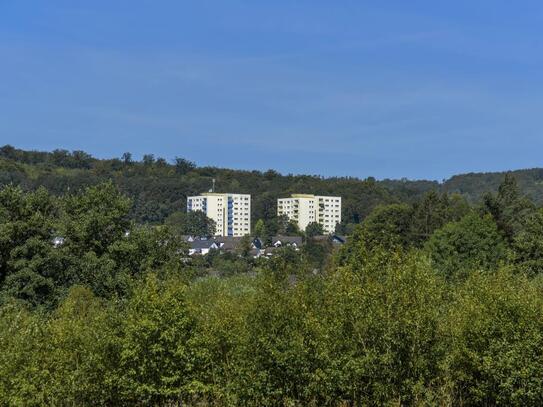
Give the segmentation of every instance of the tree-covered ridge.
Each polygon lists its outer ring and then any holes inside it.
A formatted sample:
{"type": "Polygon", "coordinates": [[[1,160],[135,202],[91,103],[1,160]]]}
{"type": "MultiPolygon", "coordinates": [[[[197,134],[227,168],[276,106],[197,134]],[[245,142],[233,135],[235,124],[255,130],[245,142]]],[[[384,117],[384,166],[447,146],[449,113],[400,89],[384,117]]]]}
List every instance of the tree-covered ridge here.
{"type": "Polygon", "coordinates": [[[472,202],[477,202],[485,193],[497,191],[506,174],[512,174],[517,181],[521,191],[538,205],[543,205],[543,168],[535,168],[531,169],[526,169],[503,172],[481,173],[472,173],[456,175],[444,181],[442,188],[443,192],[454,193],[460,193],[472,202]]]}

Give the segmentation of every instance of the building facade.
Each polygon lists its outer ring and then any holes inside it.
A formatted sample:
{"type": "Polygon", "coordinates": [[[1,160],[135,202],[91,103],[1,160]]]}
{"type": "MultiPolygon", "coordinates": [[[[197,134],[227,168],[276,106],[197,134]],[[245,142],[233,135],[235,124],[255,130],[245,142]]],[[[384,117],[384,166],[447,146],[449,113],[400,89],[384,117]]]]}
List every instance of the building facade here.
{"type": "Polygon", "coordinates": [[[305,230],[309,223],[316,222],[322,225],[324,232],[329,234],[334,233],[336,225],[341,222],[341,197],[327,196],[319,196],[307,194],[292,194],[291,197],[278,199],[277,207],[278,215],[286,215],[290,220],[295,222],[301,230],[305,230]]]}
{"type": "Polygon", "coordinates": [[[249,194],[214,193],[204,193],[198,196],[187,197],[187,212],[200,210],[216,223],[216,236],[240,236],[249,235],[251,231],[251,198],[249,194]]]}

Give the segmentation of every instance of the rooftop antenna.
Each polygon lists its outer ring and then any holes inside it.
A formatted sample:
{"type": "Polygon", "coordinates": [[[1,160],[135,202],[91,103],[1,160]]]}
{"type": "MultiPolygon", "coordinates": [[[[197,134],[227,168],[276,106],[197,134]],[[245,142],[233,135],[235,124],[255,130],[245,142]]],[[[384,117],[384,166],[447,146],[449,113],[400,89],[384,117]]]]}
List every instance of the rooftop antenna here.
{"type": "Polygon", "coordinates": [[[212,182],[212,187],[210,191],[208,191],[214,193],[215,191],[215,180],[213,177],[212,182]]]}

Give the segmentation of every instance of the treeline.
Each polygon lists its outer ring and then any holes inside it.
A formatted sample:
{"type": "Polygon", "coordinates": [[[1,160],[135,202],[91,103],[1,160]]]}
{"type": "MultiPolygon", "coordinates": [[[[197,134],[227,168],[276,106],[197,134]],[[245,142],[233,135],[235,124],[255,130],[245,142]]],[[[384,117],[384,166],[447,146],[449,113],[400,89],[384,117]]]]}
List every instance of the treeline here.
{"type": "Polygon", "coordinates": [[[543,404],[543,212],[521,192],[512,176],[507,176],[495,194],[486,194],[479,205],[470,206],[461,197],[430,193],[412,204],[390,204],[377,207],[355,230],[345,247],[317,261],[313,253],[288,250],[258,264],[246,261],[242,252],[232,255],[229,272],[215,277],[214,263],[226,260],[215,254],[191,263],[177,235],[166,227],[139,226],[129,220],[130,201],[109,182],[56,198],[43,188],[31,193],[12,186],[0,190],[0,405],[218,405],[231,406],[496,405],[537,406],[543,404]]]}
{"type": "Polygon", "coordinates": [[[291,175],[282,175],[275,171],[246,171],[197,166],[186,159],[176,157],[171,163],[163,158],[155,158],[152,154],[145,155],[141,161],[134,161],[130,153],[125,153],[121,158],[98,160],[81,151],[56,150],[50,153],[18,150],[10,146],[0,147],[0,185],[19,185],[25,190],[34,190],[41,186],[58,196],[111,180],[118,189],[132,199],[130,218],[138,223],[160,224],[169,216],[186,210],[186,197],[208,191],[212,185],[212,179],[216,179],[216,191],[247,193],[252,194],[252,214],[253,226],[259,218],[272,223],[277,213],[277,198],[300,192],[339,195],[343,197],[343,215],[345,224],[357,224],[378,204],[397,202],[411,198],[419,191],[395,193],[373,179],[361,180],[354,178],[324,178],[319,176],[291,175]]]}
{"type": "MultiPolygon", "coordinates": [[[[469,174],[455,176],[441,183],[430,181],[389,180],[377,181],[371,177],[363,180],[349,177],[335,177],[327,178],[303,175],[282,175],[272,170],[264,171],[245,171],[197,166],[188,160],[178,157],[171,161],[148,154],[139,161],[134,160],[130,153],[124,153],[121,158],[97,159],[82,151],[56,150],[52,152],[25,151],[9,146],[0,147],[0,185],[19,185],[25,190],[35,190],[41,186],[58,196],[111,180],[118,189],[132,199],[130,218],[138,223],[161,224],[169,216],[185,211],[187,196],[201,193],[210,189],[215,178],[217,190],[252,194],[252,225],[260,219],[270,223],[265,226],[270,230],[275,229],[276,205],[277,198],[300,192],[336,195],[343,197],[343,223],[339,232],[348,233],[378,205],[397,203],[413,204],[431,190],[437,193],[460,194],[471,203],[478,203],[486,192],[496,192],[505,174],[501,173],[469,174]]],[[[512,172],[518,182],[521,191],[539,205],[543,204],[543,169],[532,169],[512,172]]]]}

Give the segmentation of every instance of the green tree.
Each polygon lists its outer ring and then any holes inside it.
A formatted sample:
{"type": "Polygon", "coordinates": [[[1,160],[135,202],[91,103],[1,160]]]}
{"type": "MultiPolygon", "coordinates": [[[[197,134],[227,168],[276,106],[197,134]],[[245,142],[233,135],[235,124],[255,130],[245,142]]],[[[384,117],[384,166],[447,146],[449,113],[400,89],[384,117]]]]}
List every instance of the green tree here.
{"type": "Polygon", "coordinates": [[[520,270],[530,275],[537,275],[543,273],[543,213],[541,209],[526,218],[523,229],[515,235],[512,243],[513,259],[514,262],[520,270]]]}
{"type": "Polygon", "coordinates": [[[430,256],[435,268],[449,278],[465,277],[469,272],[477,269],[492,270],[496,269],[500,263],[507,259],[507,250],[506,245],[495,224],[489,216],[480,216],[476,214],[469,214],[457,222],[451,222],[435,232],[426,244],[426,249],[430,256]]]}
{"type": "Polygon", "coordinates": [[[472,211],[472,209],[465,197],[457,193],[449,195],[442,195],[447,201],[447,219],[450,223],[450,221],[457,221],[468,214],[472,211]]]}
{"type": "Polygon", "coordinates": [[[55,255],[52,241],[57,224],[58,210],[57,201],[47,193],[45,189],[41,188],[35,192],[25,193],[18,187],[6,187],[0,191],[0,286],[3,292],[1,297],[12,297],[25,301],[31,305],[46,303],[52,304],[59,289],[55,284],[63,270],[63,265],[55,255]]]}
{"type": "Polygon", "coordinates": [[[507,173],[503,182],[499,187],[497,195],[487,194],[483,197],[483,211],[491,215],[496,223],[499,230],[508,242],[512,242],[516,234],[522,230],[526,217],[536,209],[532,201],[521,194],[521,193],[514,175],[507,173]]]}
{"type": "Polygon", "coordinates": [[[290,236],[297,235],[301,235],[301,232],[298,226],[295,222],[291,220],[285,215],[281,215],[276,218],[277,223],[276,232],[279,235],[286,235],[290,236]]]}
{"type": "Polygon", "coordinates": [[[317,236],[324,235],[324,230],[322,225],[316,222],[311,222],[306,226],[305,233],[306,237],[311,238],[317,236]]]}
{"type": "Polygon", "coordinates": [[[455,294],[450,313],[442,322],[442,330],[448,333],[447,354],[444,365],[446,376],[445,384],[453,398],[453,404],[480,405],[536,406],[543,404],[543,358],[540,353],[543,343],[543,299],[540,282],[529,281],[526,277],[512,274],[506,271],[490,274],[477,272],[472,274],[455,294]]]}
{"type": "Polygon", "coordinates": [[[214,236],[216,228],[214,221],[206,216],[204,212],[200,211],[191,211],[189,212],[175,212],[166,219],[165,224],[171,227],[171,229],[182,235],[199,236],[214,236]]]}
{"type": "Polygon", "coordinates": [[[143,164],[149,166],[153,165],[155,161],[154,155],[152,154],[144,154],[142,160],[143,164]]]}
{"type": "Polygon", "coordinates": [[[43,187],[32,193],[24,193],[21,188],[9,186],[0,190],[0,283],[9,273],[10,269],[9,262],[16,262],[18,256],[13,257],[13,251],[22,246],[30,239],[49,242],[53,236],[54,223],[52,219],[56,216],[58,209],[55,201],[43,187]]]}
{"type": "Polygon", "coordinates": [[[126,165],[130,165],[132,162],[132,154],[129,152],[124,152],[121,158],[122,162],[126,165]]]}
{"type": "Polygon", "coordinates": [[[246,235],[242,237],[241,237],[240,241],[236,250],[237,254],[241,257],[245,259],[249,259],[250,257],[250,253],[252,249],[252,241],[250,235],[246,235]]]}
{"type": "Polygon", "coordinates": [[[43,370],[50,374],[44,385],[45,398],[53,405],[59,405],[67,403],[74,405],[102,405],[111,404],[119,401],[116,396],[116,383],[117,375],[115,371],[118,361],[117,341],[115,327],[119,321],[113,317],[111,310],[92,294],[88,288],[74,285],[67,297],[47,322],[47,338],[48,350],[47,359],[49,368],[43,370]]]}
{"type": "MultiPolygon", "coordinates": [[[[243,352],[240,345],[246,341],[247,332],[246,327],[247,315],[254,302],[254,296],[258,294],[255,288],[258,279],[234,272],[232,278],[206,278],[195,281],[188,287],[187,294],[188,307],[192,310],[197,322],[196,327],[199,347],[207,351],[211,362],[206,366],[204,379],[210,383],[208,387],[208,400],[215,400],[218,405],[233,405],[240,404],[239,396],[236,392],[236,387],[244,383],[235,379],[243,376],[240,362],[243,352]]],[[[246,387],[250,387],[250,383],[246,383],[246,387]]]]}
{"type": "Polygon", "coordinates": [[[302,235],[302,233],[297,223],[293,221],[289,221],[286,226],[285,230],[285,234],[288,236],[297,236],[302,235]]]}
{"type": "Polygon", "coordinates": [[[45,276],[28,268],[24,268],[10,274],[3,283],[2,292],[2,298],[4,302],[10,298],[22,301],[28,305],[35,307],[41,305],[45,305],[50,308],[54,306],[59,293],[59,288],[53,278],[45,276]]]}
{"type": "Polygon", "coordinates": [[[337,224],[336,225],[335,230],[335,234],[340,235],[351,235],[354,231],[354,230],[357,225],[353,223],[350,223],[342,222],[337,224]]]}
{"type": "Polygon", "coordinates": [[[112,315],[106,306],[96,299],[89,290],[82,287],[74,287],[58,309],[49,315],[37,312],[30,313],[25,308],[9,304],[0,309],[0,345],[3,351],[0,357],[0,400],[6,405],[40,406],[45,405],[108,405],[118,403],[115,386],[115,369],[117,364],[114,328],[117,324],[111,319],[112,315]]]}
{"type": "Polygon", "coordinates": [[[234,393],[238,405],[259,406],[288,405],[307,405],[315,402],[315,393],[311,386],[320,367],[320,355],[317,350],[318,338],[316,330],[317,324],[313,323],[318,317],[316,307],[317,299],[306,295],[304,283],[293,286],[288,284],[288,273],[266,272],[255,284],[255,295],[251,296],[251,301],[245,311],[244,328],[242,335],[238,336],[234,362],[235,367],[232,373],[229,389],[234,393]]]}
{"type": "Polygon", "coordinates": [[[302,248],[302,255],[305,261],[309,264],[315,269],[325,269],[329,256],[332,252],[333,249],[331,240],[327,237],[326,239],[322,239],[308,238],[302,248]]]}
{"type": "Polygon", "coordinates": [[[75,169],[76,168],[81,168],[88,169],[92,168],[92,164],[94,160],[92,156],[89,154],[83,151],[79,150],[76,150],[72,152],[72,155],[75,169]]]}
{"type": "Polygon", "coordinates": [[[181,275],[185,269],[182,259],[187,256],[187,246],[176,234],[172,233],[166,228],[137,227],[132,229],[130,234],[115,242],[109,246],[107,254],[99,258],[88,252],[80,264],[81,274],[80,283],[92,288],[95,294],[103,298],[110,298],[114,296],[124,297],[128,294],[133,284],[134,277],[140,277],[152,272],[165,276],[173,274],[181,275]]]}
{"type": "Polygon", "coordinates": [[[254,233],[255,237],[258,237],[262,239],[267,239],[268,234],[267,230],[266,225],[263,219],[259,219],[256,223],[254,227],[254,233]]]}
{"type": "Polygon", "coordinates": [[[0,399],[3,405],[36,406],[49,404],[44,387],[50,378],[50,372],[43,367],[49,365],[48,356],[51,349],[48,345],[47,326],[39,314],[31,312],[19,304],[9,303],[0,307],[0,345],[2,349],[0,353],[0,399]]]}
{"type": "Polygon", "coordinates": [[[105,253],[109,245],[121,238],[130,230],[131,226],[128,216],[131,205],[130,199],[120,193],[111,182],[87,188],[83,193],[66,196],[62,202],[64,214],[60,228],[60,234],[66,239],[63,247],[67,247],[73,255],[78,255],[91,250],[98,255],[105,253]]]}
{"type": "Polygon", "coordinates": [[[465,199],[458,195],[454,195],[450,197],[446,194],[439,195],[436,191],[430,191],[424,195],[420,201],[414,204],[412,219],[412,229],[413,239],[420,246],[432,235],[434,231],[440,228],[450,221],[457,221],[469,213],[470,208],[465,199]]]}
{"type": "Polygon", "coordinates": [[[183,158],[177,157],[176,157],[174,161],[175,163],[175,168],[177,173],[183,175],[195,169],[196,167],[195,163],[183,158]]]}
{"type": "Polygon", "coordinates": [[[119,383],[120,393],[125,401],[133,403],[160,404],[164,405],[168,402],[180,402],[190,400],[194,395],[205,391],[205,384],[198,380],[200,372],[205,371],[207,364],[205,349],[199,348],[196,334],[196,322],[186,304],[186,285],[179,280],[171,279],[164,284],[150,274],[135,291],[124,312],[121,329],[123,334],[120,340],[119,383]]]}
{"type": "Polygon", "coordinates": [[[411,225],[413,212],[411,207],[405,204],[391,204],[393,205],[379,206],[364,220],[362,226],[363,232],[358,234],[363,236],[364,243],[370,248],[377,247],[389,248],[404,247],[408,247],[412,244],[411,229],[411,225]]]}
{"type": "Polygon", "coordinates": [[[443,353],[440,333],[437,328],[441,318],[441,308],[445,292],[442,279],[432,269],[426,259],[415,252],[404,254],[378,248],[368,255],[364,263],[354,262],[335,270],[326,282],[324,311],[317,317],[321,324],[322,337],[318,341],[317,354],[325,358],[324,368],[318,378],[318,384],[323,395],[330,404],[340,401],[347,405],[423,405],[427,395],[427,389],[431,389],[438,372],[443,353]]]}

